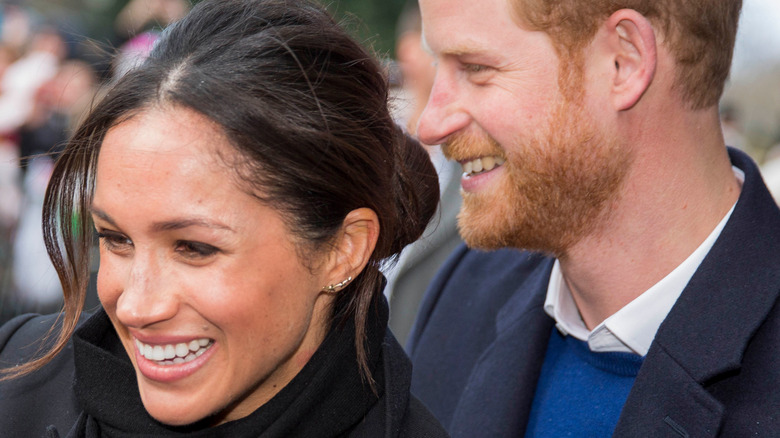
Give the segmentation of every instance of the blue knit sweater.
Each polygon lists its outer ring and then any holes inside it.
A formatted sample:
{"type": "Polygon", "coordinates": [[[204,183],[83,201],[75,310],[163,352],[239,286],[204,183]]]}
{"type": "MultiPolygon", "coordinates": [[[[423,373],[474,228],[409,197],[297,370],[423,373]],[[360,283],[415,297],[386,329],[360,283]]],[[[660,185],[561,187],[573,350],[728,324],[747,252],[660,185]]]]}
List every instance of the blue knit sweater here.
{"type": "Polygon", "coordinates": [[[548,346],[540,377],[538,382],[526,432],[526,437],[609,437],[616,426],[620,413],[644,358],[635,354],[614,352],[600,353],[592,352],[586,343],[570,336],[563,336],[554,328],[548,346]]]}

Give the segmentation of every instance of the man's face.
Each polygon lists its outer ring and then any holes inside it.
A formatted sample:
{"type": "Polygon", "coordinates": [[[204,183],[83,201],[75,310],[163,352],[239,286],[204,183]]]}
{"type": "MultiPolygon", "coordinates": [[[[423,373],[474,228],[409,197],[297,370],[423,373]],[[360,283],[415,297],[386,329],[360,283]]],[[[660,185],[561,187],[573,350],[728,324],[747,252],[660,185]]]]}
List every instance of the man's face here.
{"type": "Polygon", "coordinates": [[[430,100],[420,120],[418,134],[423,142],[430,144],[442,143],[445,154],[465,166],[462,184],[464,202],[459,219],[460,232],[469,246],[488,249],[510,246],[543,251],[562,256],[574,244],[605,220],[608,203],[615,198],[631,162],[628,152],[603,134],[597,115],[588,108],[587,79],[566,86],[571,90],[585,90],[582,99],[573,100],[561,93],[558,83],[560,63],[549,37],[545,33],[525,31],[513,21],[506,0],[421,0],[425,40],[437,59],[437,74],[430,100]]]}

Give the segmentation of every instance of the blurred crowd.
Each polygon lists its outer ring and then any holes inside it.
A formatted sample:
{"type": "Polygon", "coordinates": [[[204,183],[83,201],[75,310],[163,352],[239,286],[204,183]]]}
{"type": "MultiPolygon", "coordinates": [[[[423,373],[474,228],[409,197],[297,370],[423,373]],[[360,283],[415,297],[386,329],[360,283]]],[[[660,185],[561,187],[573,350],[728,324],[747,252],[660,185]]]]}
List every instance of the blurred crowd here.
{"type": "MultiPolygon", "coordinates": [[[[0,3],[0,323],[21,312],[48,312],[57,310],[61,305],[61,292],[56,273],[48,258],[42,237],[41,226],[42,204],[47,183],[57,155],[80,120],[100,96],[101,87],[123,74],[150,51],[159,32],[170,22],[182,16],[188,11],[189,2],[182,0],[131,0],[116,15],[114,25],[115,34],[100,41],[56,16],[50,16],[24,2],[0,3]]],[[[87,306],[96,304],[93,292],[87,306]]]]}
{"type": "MultiPolygon", "coordinates": [[[[188,0],[128,0],[113,18],[113,36],[91,35],[56,16],[35,9],[26,1],[0,2],[0,323],[21,312],[55,312],[61,305],[61,293],[58,279],[45,250],[41,230],[42,201],[54,160],[80,119],[99,98],[104,85],[124,74],[148,54],[165,25],[185,15],[191,5],[188,0]]],[[[456,215],[460,205],[458,164],[446,162],[437,146],[427,146],[440,175],[442,207],[422,239],[404,251],[397,263],[384,269],[388,279],[386,294],[393,310],[390,325],[403,342],[414,319],[423,291],[450,251],[461,242],[456,229],[456,215]]],[[[395,60],[389,63],[389,74],[394,93],[394,110],[399,124],[414,136],[417,120],[427,99],[435,72],[430,55],[422,48],[421,25],[417,1],[407,0],[397,22],[395,60]]],[[[780,201],[780,133],[775,148],[757,144],[745,127],[745,118],[736,105],[725,104],[721,112],[723,132],[727,144],[742,149],[763,165],[764,177],[774,196],[780,201]]],[[[93,282],[86,307],[97,306],[93,282]]]]}

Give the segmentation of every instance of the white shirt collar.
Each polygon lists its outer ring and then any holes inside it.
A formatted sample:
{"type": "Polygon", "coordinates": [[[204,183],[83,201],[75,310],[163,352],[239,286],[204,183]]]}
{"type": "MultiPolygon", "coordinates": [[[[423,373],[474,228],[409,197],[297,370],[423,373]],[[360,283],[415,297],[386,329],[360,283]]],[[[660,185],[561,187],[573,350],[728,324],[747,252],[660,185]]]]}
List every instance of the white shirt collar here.
{"type": "MultiPolygon", "coordinates": [[[[587,341],[591,350],[598,352],[614,351],[635,353],[644,356],[648,351],[657,331],[687,284],[719,236],[735,208],[736,202],[701,245],[681,264],[656,284],[590,331],[586,328],[562,274],[559,261],[555,261],[548,286],[544,309],[546,313],[555,319],[558,330],[565,335],[570,335],[582,341],[587,341]]],[[[740,183],[744,183],[744,172],[733,166],[734,173],[740,183]]]]}

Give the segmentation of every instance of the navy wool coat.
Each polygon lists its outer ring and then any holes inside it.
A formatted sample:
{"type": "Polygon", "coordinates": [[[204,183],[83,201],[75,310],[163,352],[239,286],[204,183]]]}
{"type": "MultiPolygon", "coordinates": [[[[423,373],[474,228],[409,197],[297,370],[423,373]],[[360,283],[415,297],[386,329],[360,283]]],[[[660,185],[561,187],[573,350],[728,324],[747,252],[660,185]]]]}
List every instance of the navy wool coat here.
{"type": "MultiPolygon", "coordinates": [[[[631,390],[614,432],[614,437],[780,437],[780,212],[767,190],[755,164],[741,152],[729,150],[733,164],[745,172],[745,181],[736,208],[724,229],[660,327],[631,390]]],[[[542,310],[553,260],[541,255],[507,249],[487,253],[460,247],[449,259],[428,290],[408,345],[413,362],[412,391],[428,406],[454,437],[516,437],[524,435],[553,320],[542,310]]]]}

